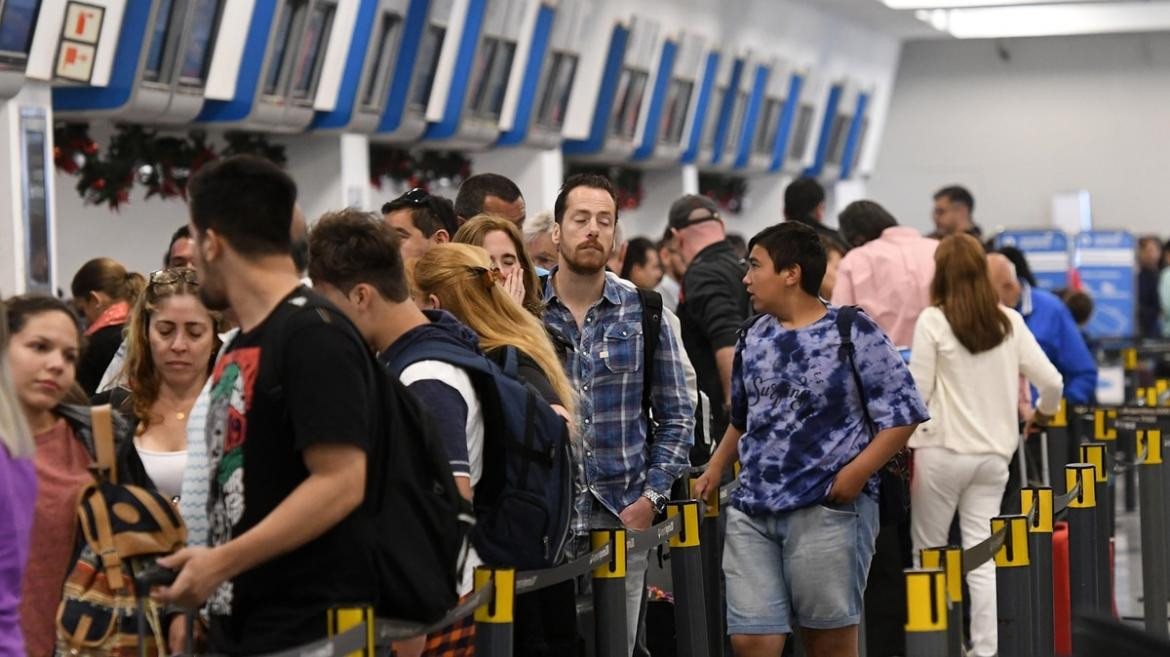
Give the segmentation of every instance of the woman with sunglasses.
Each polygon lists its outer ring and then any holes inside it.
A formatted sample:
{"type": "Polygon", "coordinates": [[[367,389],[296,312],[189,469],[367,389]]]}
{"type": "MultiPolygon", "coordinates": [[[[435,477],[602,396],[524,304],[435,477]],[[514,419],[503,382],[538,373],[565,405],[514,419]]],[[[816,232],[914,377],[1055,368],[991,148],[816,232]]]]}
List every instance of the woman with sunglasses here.
{"type": "Polygon", "coordinates": [[[217,332],[221,323],[220,317],[205,308],[198,297],[198,283],[193,268],[164,269],[151,274],[146,288],[131,312],[126,337],[128,350],[124,373],[125,386],[94,397],[94,403],[110,402],[131,420],[135,427],[134,443],[148,475],[163,495],[174,498],[179,496],[186,460],[188,416],[209,375],[214,356],[220,344],[217,332]]]}

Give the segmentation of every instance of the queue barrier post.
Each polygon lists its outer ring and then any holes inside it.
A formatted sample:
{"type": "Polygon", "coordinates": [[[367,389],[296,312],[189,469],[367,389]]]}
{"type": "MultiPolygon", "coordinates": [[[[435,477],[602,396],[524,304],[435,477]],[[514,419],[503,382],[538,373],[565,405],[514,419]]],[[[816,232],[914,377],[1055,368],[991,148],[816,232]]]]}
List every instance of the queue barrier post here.
{"type": "Polygon", "coordinates": [[[1048,479],[1044,480],[1045,485],[1054,486],[1059,474],[1068,462],[1070,437],[1069,415],[1066,401],[1062,399],[1059,410],[1044,429],[1048,479]]]}
{"type": "Polygon", "coordinates": [[[591,535],[592,550],[597,550],[609,544],[611,548],[610,557],[593,571],[592,578],[595,624],[595,644],[597,657],[628,657],[626,593],[625,589],[627,572],[626,533],[624,529],[604,529],[593,531],[591,535]]]}
{"type": "MultiPolygon", "coordinates": [[[[1112,567],[1110,549],[1113,522],[1112,509],[1114,502],[1110,485],[1108,452],[1105,443],[1091,442],[1081,444],[1081,461],[1094,465],[1094,483],[1096,490],[1096,522],[1095,563],[1093,572],[1097,581],[1095,589],[1098,599],[1098,612],[1111,615],[1113,606],[1112,595],[1112,567]]],[[[1117,435],[1114,428],[1113,435],[1117,435]]]]}
{"type": "Polygon", "coordinates": [[[708,601],[705,595],[699,508],[697,500],[671,501],[667,507],[668,518],[681,516],[681,531],[670,539],[671,569],[675,600],[676,649],[679,657],[709,657],[708,620],[708,601]]]}
{"type": "Polygon", "coordinates": [[[907,621],[905,627],[907,657],[937,657],[948,654],[948,619],[946,585],[946,573],[941,569],[905,569],[907,600],[907,621]]]}
{"type": "Polygon", "coordinates": [[[1098,613],[1100,599],[1097,592],[1097,579],[1093,571],[1096,567],[1097,528],[1095,470],[1093,465],[1082,463],[1065,466],[1067,490],[1071,492],[1079,486],[1079,494],[1069,499],[1067,520],[1069,528],[1068,533],[1070,604],[1072,616],[1091,615],[1098,613]]]}
{"type": "MultiPolygon", "coordinates": [[[[373,608],[369,606],[359,606],[357,607],[333,607],[328,610],[327,629],[327,636],[331,638],[337,637],[361,624],[365,623],[365,644],[363,649],[348,653],[342,657],[375,657],[375,642],[374,638],[375,616],[373,608]]],[[[188,644],[186,655],[193,654],[188,644]]]]}
{"type": "Polygon", "coordinates": [[[1053,573],[1052,543],[1054,527],[1054,499],[1052,487],[1028,487],[1021,491],[1021,512],[1029,515],[1029,549],[1032,565],[1028,570],[1031,584],[1033,619],[1032,636],[1033,642],[1031,654],[1037,657],[1053,657],[1055,649],[1054,636],[1053,573]]]}
{"type": "Polygon", "coordinates": [[[513,631],[515,600],[515,571],[511,569],[495,569],[481,566],[476,568],[474,575],[474,583],[475,591],[480,591],[491,583],[492,593],[488,602],[477,608],[474,613],[475,629],[475,652],[482,657],[510,657],[513,653],[513,631]]]}
{"type": "MultiPolygon", "coordinates": [[[[707,628],[708,657],[723,657],[725,632],[725,616],[723,612],[722,593],[721,541],[722,537],[719,526],[721,510],[720,505],[720,490],[711,490],[705,498],[705,506],[700,523],[700,548],[703,588],[708,598],[705,608],[705,620],[707,628]]],[[[690,494],[693,498],[695,479],[690,480],[690,494]]]]}
{"type": "Polygon", "coordinates": [[[963,626],[963,549],[956,546],[946,546],[921,550],[921,563],[923,569],[942,569],[945,575],[947,602],[947,657],[961,657],[964,653],[963,626]]]}
{"type": "Polygon", "coordinates": [[[999,657],[1030,657],[1033,648],[1032,631],[1033,627],[1030,565],[1028,516],[1023,515],[998,516],[991,520],[991,531],[993,535],[1001,529],[1005,531],[1004,541],[995,554],[997,595],[998,653],[999,657]]]}
{"type": "Polygon", "coordinates": [[[1165,523],[1166,499],[1162,493],[1165,474],[1162,451],[1162,435],[1159,429],[1149,428],[1136,431],[1140,501],[1141,545],[1143,580],[1143,602],[1146,631],[1155,636],[1165,638],[1170,637],[1166,616],[1168,599],[1167,582],[1167,540],[1165,523]]]}

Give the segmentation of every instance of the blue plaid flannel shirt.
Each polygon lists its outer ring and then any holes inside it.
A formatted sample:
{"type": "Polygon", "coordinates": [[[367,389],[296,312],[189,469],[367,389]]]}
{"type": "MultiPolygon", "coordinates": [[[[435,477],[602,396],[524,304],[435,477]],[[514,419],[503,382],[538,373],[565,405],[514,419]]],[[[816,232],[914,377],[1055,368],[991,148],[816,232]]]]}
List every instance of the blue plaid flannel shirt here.
{"type": "Polygon", "coordinates": [[[642,406],[644,343],[642,333],[642,309],[638,293],[607,275],[602,297],[588,310],[581,330],[569,310],[557,297],[551,278],[555,275],[555,267],[545,291],[545,323],[561,332],[575,347],[563,364],[573,386],[580,394],[578,406],[579,423],[578,486],[573,532],[579,536],[589,532],[591,516],[597,503],[616,516],[649,489],[669,497],[671,485],[689,468],[689,452],[693,443],[694,407],[686,391],[685,379],[679,356],[680,347],[665,317],[661,321],[659,346],[655,356],[654,380],[651,390],[651,403],[656,421],[652,445],[647,445],[648,424],[642,406]]]}

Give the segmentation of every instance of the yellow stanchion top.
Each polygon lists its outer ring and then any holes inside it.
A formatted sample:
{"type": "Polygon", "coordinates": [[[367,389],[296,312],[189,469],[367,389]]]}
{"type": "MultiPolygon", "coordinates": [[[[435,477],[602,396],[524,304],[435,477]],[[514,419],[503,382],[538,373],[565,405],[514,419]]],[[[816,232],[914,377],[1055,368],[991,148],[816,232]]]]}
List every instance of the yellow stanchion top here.
{"type": "Polygon", "coordinates": [[[1096,504],[1095,469],[1092,464],[1071,464],[1066,466],[1066,490],[1071,491],[1080,484],[1080,491],[1078,495],[1069,500],[1068,508],[1094,508],[1096,504]]]}
{"type": "Polygon", "coordinates": [[[1004,542],[994,556],[997,568],[1027,567],[1030,562],[1028,544],[1028,517],[1021,515],[1000,516],[991,520],[991,530],[993,534],[1006,526],[1007,529],[1004,542]]]}
{"type": "Polygon", "coordinates": [[[1132,371],[1137,369],[1138,361],[1138,354],[1136,348],[1127,348],[1122,351],[1124,369],[1127,371],[1132,371]]]}
{"type": "Polygon", "coordinates": [[[492,569],[484,567],[477,567],[474,574],[474,587],[476,591],[482,590],[490,581],[493,586],[491,600],[486,604],[482,605],[476,609],[474,616],[475,622],[494,624],[511,624],[514,620],[515,575],[514,569],[492,569]]]}
{"type": "Polygon", "coordinates": [[[1116,410],[1101,409],[1097,409],[1094,414],[1094,436],[1096,440],[1103,441],[1111,441],[1117,439],[1116,424],[1117,414],[1116,410]]]}
{"type": "Polygon", "coordinates": [[[343,657],[374,657],[374,637],[375,615],[372,607],[336,607],[328,610],[328,637],[338,636],[365,621],[367,641],[365,650],[349,653],[343,657]]]}
{"type": "Polygon", "coordinates": [[[1068,427],[1068,414],[1067,401],[1062,398],[1057,412],[1047,426],[1051,428],[1064,428],[1068,427]]]}
{"type": "Polygon", "coordinates": [[[624,578],[626,574],[626,538],[624,529],[607,529],[603,530],[594,530],[591,534],[591,544],[593,552],[610,543],[612,537],[611,558],[599,566],[593,571],[593,577],[597,579],[611,579],[624,578]]]}
{"type": "Polygon", "coordinates": [[[945,573],[938,569],[926,569],[916,570],[905,570],[907,597],[907,621],[904,630],[909,633],[930,632],[940,632],[947,630],[947,608],[945,588],[945,573]]]}
{"type": "Polygon", "coordinates": [[[1082,462],[1090,464],[1094,467],[1094,476],[1096,482],[1101,483],[1108,481],[1108,472],[1106,468],[1106,456],[1105,445],[1097,443],[1083,444],[1080,447],[1080,453],[1082,462]]]}
{"type": "Polygon", "coordinates": [[[1144,456],[1138,463],[1145,465],[1158,465],[1162,464],[1163,443],[1160,429],[1147,429],[1136,431],[1136,451],[1139,457],[1144,456]]]}
{"type": "Polygon", "coordinates": [[[1032,533],[1052,533],[1054,529],[1054,501],[1053,490],[1048,487],[1031,487],[1021,489],[1021,513],[1029,517],[1034,504],[1036,508],[1036,514],[1030,517],[1034,520],[1029,523],[1029,528],[1032,533]]]}
{"type": "Polygon", "coordinates": [[[1165,396],[1170,384],[1170,379],[1158,379],[1155,384],[1156,395],[1158,399],[1165,399],[1165,403],[1161,405],[1170,405],[1170,397],[1165,396]]]}
{"type": "Polygon", "coordinates": [[[921,550],[921,561],[923,569],[941,569],[945,572],[948,598],[953,603],[960,603],[963,599],[962,549],[955,546],[928,548],[921,550]]]}
{"type": "Polygon", "coordinates": [[[677,516],[681,513],[682,517],[681,531],[670,538],[670,548],[685,548],[700,547],[700,527],[698,501],[691,500],[679,502],[670,502],[667,507],[667,513],[668,519],[677,516]]]}

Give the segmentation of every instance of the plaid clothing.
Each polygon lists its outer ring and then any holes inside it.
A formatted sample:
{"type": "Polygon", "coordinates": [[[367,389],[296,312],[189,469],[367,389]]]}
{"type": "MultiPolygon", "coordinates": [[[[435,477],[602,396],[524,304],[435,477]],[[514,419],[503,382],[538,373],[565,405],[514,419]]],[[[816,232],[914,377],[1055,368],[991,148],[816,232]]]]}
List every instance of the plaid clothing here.
{"type": "Polygon", "coordinates": [[[642,333],[642,308],[638,293],[607,276],[602,297],[587,310],[582,330],[555,292],[555,267],[545,290],[545,323],[561,332],[575,347],[565,357],[564,367],[573,387],[581,393],[579,402],[578,481],[581,485],[572,529],[577,536],[588,532],[594,499],[616,517],[648,489],[668,496],[673,482],[687,470],[693,438],[694,406],[688,396],[676,338],[665,317],[661,319],[659,344],[655,357],[651,402],[655,420],[652,439],[647,441],[648,423],[642,408],[644,340],[642,333]]]}
{"type": "MultiPolygon", "coordinates": [[[[422,657],[474,657],[475,651],[475,627],[474,614],[455,622],[451,625],[433,634],[428,635],[422,657]]],[[[459,601],[462,603],[468,595],[459,601]]]]}

